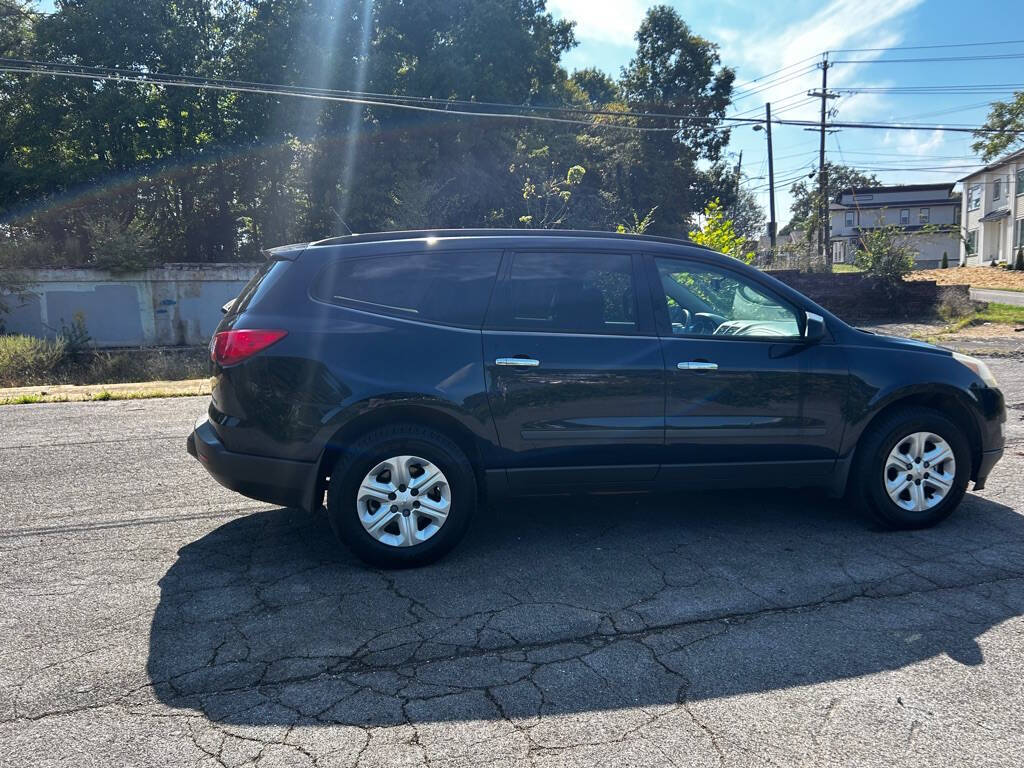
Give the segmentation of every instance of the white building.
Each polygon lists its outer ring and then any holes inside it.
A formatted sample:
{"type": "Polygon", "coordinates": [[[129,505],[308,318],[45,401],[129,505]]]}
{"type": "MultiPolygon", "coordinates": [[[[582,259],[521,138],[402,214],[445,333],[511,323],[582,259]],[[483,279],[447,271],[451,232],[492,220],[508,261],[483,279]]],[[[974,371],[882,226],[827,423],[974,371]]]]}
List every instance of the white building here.
{"type": "Polygon", "coordinates": [[[1013,263],[1013,256],[1024,244],[1024,148],[1007,156],[961,179],[964,189],[962,210],[963,242],[960,250],[961,260],[969,266],[986,265],[994,262],[1013,263]]]}
{"type": "Polygon", "coordinates": [[[931,268],[940,267],[944,253],[950,264],[955,266],[960,252],[959,226],[961,211],[960,195],[953,195],[954,183],[854,188],[843,192],[839,202],[830,204],[831,247],[833,263],[853,263],[862,232],[888,226],[897,226],[906,232],[918,268],[931,268]]]}

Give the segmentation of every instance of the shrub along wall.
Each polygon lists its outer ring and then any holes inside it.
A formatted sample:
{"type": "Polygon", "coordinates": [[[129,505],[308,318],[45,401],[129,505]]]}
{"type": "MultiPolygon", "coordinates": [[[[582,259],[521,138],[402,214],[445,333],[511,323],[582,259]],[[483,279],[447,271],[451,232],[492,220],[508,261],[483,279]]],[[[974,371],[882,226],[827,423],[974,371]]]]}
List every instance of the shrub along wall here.
{"type": "Polygon", "coordinates": [[[904,281],[895,285],[889,285],[878,279],[855,273],[809,273],[792,270],[770,271],[773,276],[804,294],[822,306],[845,320],[855,322],[874,320],[925,320],[935,316],[946,292],[961,294],[965,303],[969,302],[969,285],[940,286],[934,281],[904,281]]]}

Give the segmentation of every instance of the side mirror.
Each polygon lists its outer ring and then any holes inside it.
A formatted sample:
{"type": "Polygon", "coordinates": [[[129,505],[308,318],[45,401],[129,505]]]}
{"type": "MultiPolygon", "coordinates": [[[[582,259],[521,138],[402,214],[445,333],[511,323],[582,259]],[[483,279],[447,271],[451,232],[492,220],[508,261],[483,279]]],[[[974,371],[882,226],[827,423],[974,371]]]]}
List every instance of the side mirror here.
{"type": "Polygon", "coordinates": [[[805,312],[805,324],[803,336],[804,341],[808,343],[818,343],[826,337],[826,326],[823,317],[813,312],[805,312]]]}

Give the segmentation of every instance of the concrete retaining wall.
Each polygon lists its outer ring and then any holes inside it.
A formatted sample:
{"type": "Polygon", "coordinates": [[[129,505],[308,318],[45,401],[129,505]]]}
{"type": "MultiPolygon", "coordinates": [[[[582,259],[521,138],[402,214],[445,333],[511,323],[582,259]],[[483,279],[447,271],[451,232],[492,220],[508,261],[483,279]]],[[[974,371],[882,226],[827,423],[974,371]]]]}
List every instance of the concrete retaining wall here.
{"type": "MultiPolygon", "coordinates": [[[[252,263],[238,264],[170,264],[135,274],[118,275],[97,269],[56,269],[24,270],[19,273],[30,282],[31,297],[10,301],[12,312],[2,319],[7,332],[52,337],[80,314],[94,343],[101,347],[206,345],[220,319],[220,306],[236,296],[260,265],[252,263]]],[[[905,282],[893,294],[873,279],[850,273],[807,273],[783,269],[770,273],[845,319],[853,321],[877,319],[924,318],[932,316],[945,290],[959,291],[969,298],[968,286],[939,287],[932,281],[905,282]]]]}
{"type": "Polygon", "coordinates": [[[101,347],[202,345],[208,342],[221,316],[220,306],[236,296],[258,268],[259,264],[166,264],[161,267],[130,274],[114,274],[104,270],[84,269],[50,269],[20,270],[19,275],[28,281],[31,295],[22,300],[8,299],[12,311],[1,319],[7,332],[51,338],[80,315],[94,344],[101,347]]]}
{"type": "Polygon", "coordinates": [[[961,293],[965,301],[969,300],[969,289],[968,285],[940,286],[934,281],[906,281],[892,288],[874,278],[855,273],[809,273],[792,270],[777,270],[769,273],[845,320],[852,321],[897,319],[927,319],[934,315],[945,292],[961,293]]]}

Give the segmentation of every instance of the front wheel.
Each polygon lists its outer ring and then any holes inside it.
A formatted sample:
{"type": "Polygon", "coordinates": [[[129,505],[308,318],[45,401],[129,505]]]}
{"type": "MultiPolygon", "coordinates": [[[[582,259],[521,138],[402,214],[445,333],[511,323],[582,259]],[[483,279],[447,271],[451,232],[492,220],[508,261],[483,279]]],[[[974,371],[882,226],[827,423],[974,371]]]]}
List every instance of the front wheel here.
{"type": "Polygon", "coordinates": [[[463,536],[476,506],[477,492],[474,472],[463,451],[447,437],[433,430],[413,425],[399,425],[374,430],[356,441],[337,462],[331,474],[327,502],[328,516],[336,536],[364,561],[385,568],[421,566],[437,560],[453,548],[463,536]]]}
{"type": "Polygon", "coordinates": [[[971,454],[968,440],[961,428],[940,413],[926,408],[910,408],[894,412],[876,424],[863,436],[851,482],[851,495],[858,505],[885,526],[894,529],[914,529],[932,526],[948,517],[963,499],[971,473],[971,454]]]}

